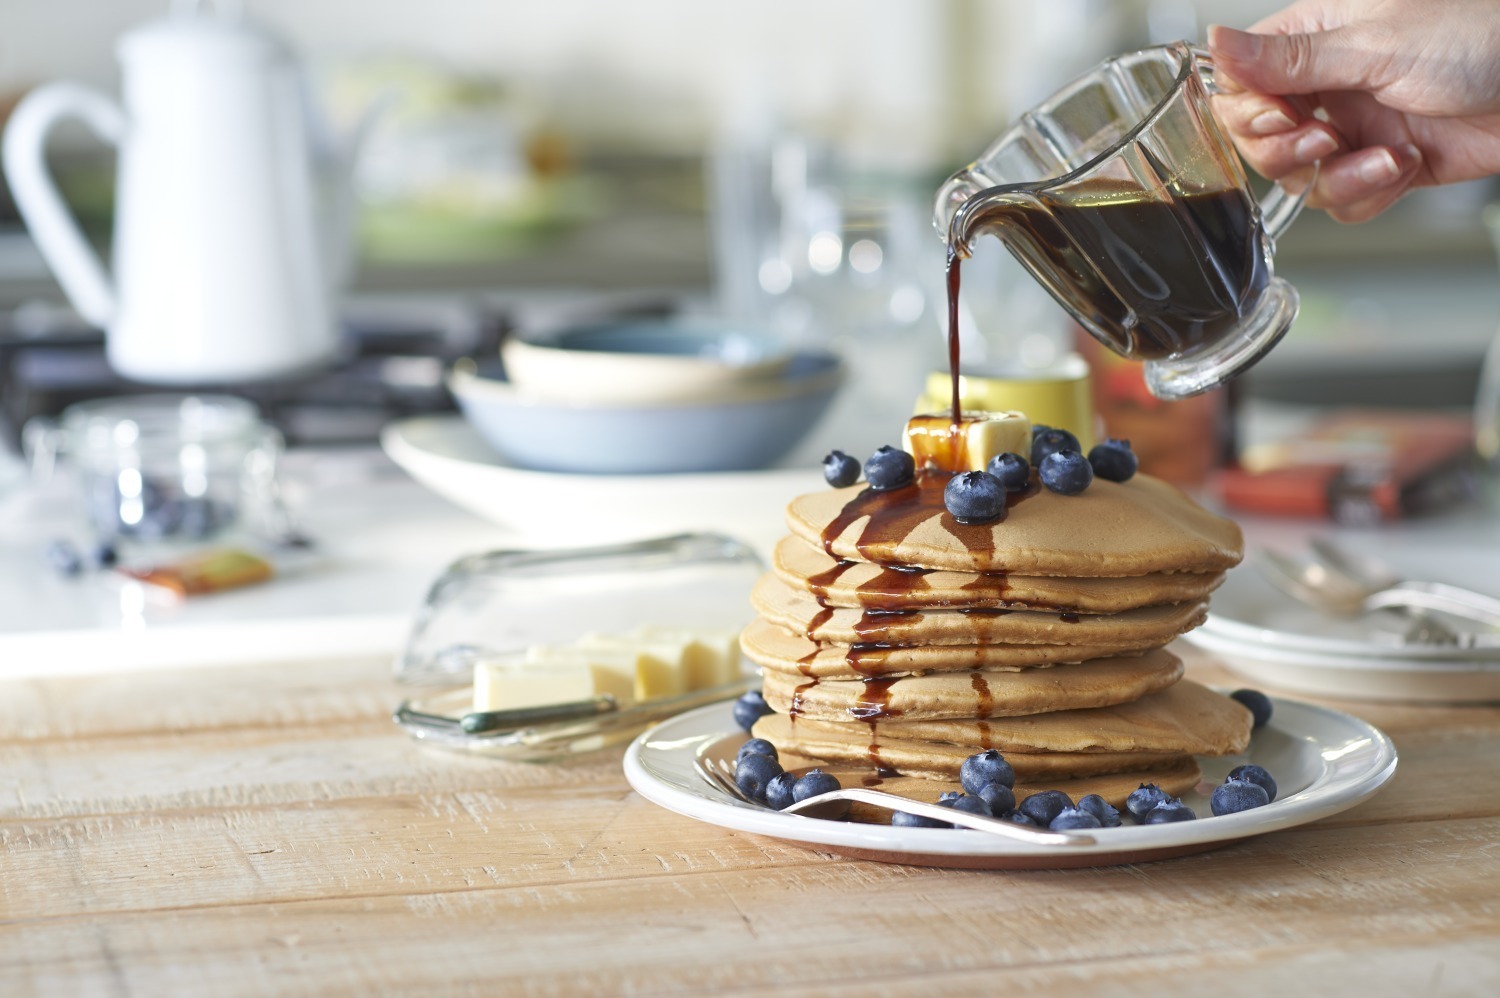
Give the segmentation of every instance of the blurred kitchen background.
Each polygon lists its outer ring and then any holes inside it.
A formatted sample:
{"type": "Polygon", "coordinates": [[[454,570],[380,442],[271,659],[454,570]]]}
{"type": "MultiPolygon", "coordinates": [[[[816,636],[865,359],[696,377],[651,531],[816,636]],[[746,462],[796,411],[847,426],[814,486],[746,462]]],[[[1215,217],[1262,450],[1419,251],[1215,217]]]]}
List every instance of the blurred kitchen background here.
{"type": "MultiPolygon", "coordinates": [[[[881,422],[872,439],[832,441],[853,450],[888,439],[943,353],[942,244],[930,227],[930,201],[940,181],[983,149],[1012,116],[1106,55],[1181,37],[1200,39],[1208,22],[1248,25],[1280,4],[1252,0],[763,0],[759,2],[435,0],[375,4],[355,0],[246,0],[245,9],[295,45],[336,125],[348,128],[370,100],[389,101],[356,168],[358,267],[341,311],[344,345],[334,369],[282,383],[243,385],[296,444],[370,441],[393,416],[449,407],[442,378],[453,359],[489,354],[507,331],[620,312],[714,311],[758,319],[793,341],[841,348],[854,367],[840,411],[881,422]]],[[[1309,212],[1280,244],[1276,267],[1302,292],[1302,315],[1288,339],[1244,381],[1242,399],[1460,407],[1473,399],[1481,358],[1500,321],[1500,283],[1481,208],[1500,193],[1484,182],[1414,195],[1373,224],[1345,228],[1309,212]]],[[[24,420],[75,401],[130,389],[104,364],[100,333],[77,320],[6,196],[0,191],[0,406],[12,445],[24,420]]],[[[67,78],[119,93],[118,36],[167,10],[166,0],[9,0],[0,6],[0,116],[32,85],[67,78]]],[[[965,274],[974,361],[1019,356],[1040,364],[1071,345],[1067,320],[989,239],[965,274]]],[[[112,151],[79,126],[56,131],[48,158],[70,204],[98,245],[109,245],[114,187],[112,151]]]]}

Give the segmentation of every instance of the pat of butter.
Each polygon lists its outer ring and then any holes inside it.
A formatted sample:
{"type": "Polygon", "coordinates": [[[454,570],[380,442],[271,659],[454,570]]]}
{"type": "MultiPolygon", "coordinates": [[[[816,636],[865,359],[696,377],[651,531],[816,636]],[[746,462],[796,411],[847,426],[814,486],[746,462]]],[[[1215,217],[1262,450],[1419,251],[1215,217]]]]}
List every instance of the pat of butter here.
{"type": "Polygon", "coordinates": [[[959,424],[953,424],[950,413],[917,414],[907,421],[902,447],[914,457],[917,466],[952,472],[983,471],[991,459],[1003,453],[1010,452],[1029,458],[1031,447],[1031,422],[1024,413],[1011,411],[996,412],[964,411],[959,424]]]}
{"type": "Polygon", "coordinates": [[[739,632],[726,630],[699,631],[642,626],[633,631],[633,636],[646,643],[663,642],[682,644],[683,663],[689,689],[694,690],[724,685],[741,678],[742,672],[739,632]]]}
{"type": "Polygon", "coordinates": [[[629,684],[620,684],[617,671],[591,662],[581,656],[560,656],[545,662],[480,663],[474,670],[474,708],[475,712],[516,709],[587,700],[604,693],[613,694],[622,705],[628,704],[633,691],[629,684]]]}
{"type": "Polygon", "coordinates": [[[688,692],[689,688],[684,662],[684,644],[680,642],[645,642],[629,638],[586,633],[578,642],[579,650],[587,655],[603,657],[622,663],[629,663],[634,675],[634,696],[638,700],[675,696],[688,692]]]}

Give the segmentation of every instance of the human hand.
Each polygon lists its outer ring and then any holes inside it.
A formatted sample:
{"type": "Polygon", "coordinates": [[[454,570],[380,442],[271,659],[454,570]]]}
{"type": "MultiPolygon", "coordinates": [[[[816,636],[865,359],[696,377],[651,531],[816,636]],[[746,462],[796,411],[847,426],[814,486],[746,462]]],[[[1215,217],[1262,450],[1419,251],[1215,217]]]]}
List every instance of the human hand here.
{"type": "Polygon", "coordinates": [[[1410,188],[1476,179],[1500,172],[1500,3],[1493,0],[1301,0],[1253,26],[1252,33],[1219,26],[1210,26],[1208,38],[1218,78],[1229,95],[1216,98],[1216,109],[1245,159],[1259,172],[1296,190],[1306,186],[1314,161],[1322,163],[1307,203],[1343,222],[1365,221],[1385,210],[1410,188]]]}

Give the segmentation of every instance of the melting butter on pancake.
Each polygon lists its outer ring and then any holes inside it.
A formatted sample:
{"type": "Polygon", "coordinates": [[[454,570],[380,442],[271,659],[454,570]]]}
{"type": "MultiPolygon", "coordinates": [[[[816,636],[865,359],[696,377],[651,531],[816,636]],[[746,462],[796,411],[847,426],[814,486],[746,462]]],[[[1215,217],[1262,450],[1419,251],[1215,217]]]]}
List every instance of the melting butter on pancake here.
{"type": "MultiPolygon", "coordinates": [[[[1250,712],[1239,703],[1185,678],[1161,691],[1128,703],[1102,707],[979,720],[882,720],[873,722],[879,737],[907,741],[932,741],[964,746],[986,744],[1002,752],[1171,752],[1213,756],[1241,753],[1249,743],[1252,723],[1250,712]]],[[[851,720],[838,723],[866,728],[869,724],[851,720]]]]}
{"type": "Polygon", "coordinates": [[[883,645],[1072,644],[1106,646],[1122,642],[1161,645],[1204,622],[1208,605],[1203,602],[1144,607],[1107,615],[1084,615],[1053,611],[932,609],[923,611],[873,612],[841,608],[823,608],[810,593],[790,587],[769,572],[757,584],[751,596],[752,606],[762,617],[791,632],[803,634],[815,641],[846,645],[871,642],[883,645]]]}
{"type": "Polygon", "coordinates": [[[822,644],[791,633],[762,618],[756,618],[741,634],[741,646],[746,655],[764,670],[809,678],[868,678],[939,672],[986,670],[1011,671],[1143,652],[1160,644],[1150,641],[1131,642],[1120,641],[1105,645],[1073,644],[1009,644],[937,645],[885,648],[822,644]]]}
{"type": "MultiPolygon", "coordinates": [[[[872,742],[869,725],[798,720],[794,723],[785,716],[772,714],[757,720],[752,735],[770,740],[780,748],[785,768],[794,769],[802,758],[839,776],[844,786],[856,786],[874,770],[881,769],[925,781],[957,781],[963,761],[983,747],[887,738],[878,732],[872,742]]],[[[1004,753],[1016,774],[1018,800],[1026,793],[1044,789],[1064,789],[1065,782],[1084,777],[1128,773],[1126,795],[1142,782],[1155,782],[1167,789],[1161,776],[1175,772],[1188,780],[1183,789],[1190,789],[1198,777],[1198,767],[1190,755],[1179,753],[1004,753]]],[[[887,779],[879,789],[901,793],[899,782],[887,779]]]]}
{"type": "MultiPolygon", "coordinates": [[[[827,542],[826,551],[839,558],[963,572],[1004,572],[1052,577],[1131,577],[1157,572],[1222,572],[1240,562],[1244,550],[1239,526],[1202,508],[1174,486],[1142,473],[1121,484],[1096,478],[1080,495],[1064,496],[1045,489],[1013,506],[1003,521],[982,525],[961,525],[942,509],[939,495],[929,505],[935,510],[909,529],[889,536],[867,515],[857,517],[827,542]]],[[[909,508],[919,507],[918,491],[942,490],[948,476],[928,476],[911,487],[876,494],[858,486],[812,493],[795,498],[787,509],[787,523],[794,534],[822,548],[824,532],[843,514],[846,506],[875,498],[892,509],[909,500],[909,508]]]]}
{"type": "Polygon", "coordinates": [[[805,719],[840,721],[883,718],[908,720],[982,719],[1121,704],[1164,689],[1182,678],[1182,662],[1168,651],[1158,649],[1137,657],[1099,659],[1084,663],[1018,671],[941,673],[873,681],[858,680],[818,681],[776,673],[765,673],[762,690],[768,704],[779,713],[795,715],[799,724],[805,719]]]}
{"type": "Polygon", "coordinates": [[[822,548],[792,535],[779,540],[771,559],[774,571],[786,584],[809,592],[829,607],[880,609],[1035,607],[1071,610],[1082,613],[1113,613],[1143,606],[1201,600],[1221,584],[1224,573],[1158,572],[1126,578],[1073,578],[928,570],[903,572],[860,561],[842,562],[828,555],[822,548]]]}

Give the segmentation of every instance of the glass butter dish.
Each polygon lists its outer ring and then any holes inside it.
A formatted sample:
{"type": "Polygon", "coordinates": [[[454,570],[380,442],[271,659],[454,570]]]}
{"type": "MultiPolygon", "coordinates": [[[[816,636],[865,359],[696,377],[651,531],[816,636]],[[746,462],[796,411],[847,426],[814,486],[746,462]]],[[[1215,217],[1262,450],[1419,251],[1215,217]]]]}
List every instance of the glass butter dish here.
{"type": "Polygon", "coordinates": [[[620,545],[572,549],[495,551],[464,557],[445,570],[428,592],[395,670],[398,681],[435,688],[400,704],[394,722],[423,743],[456,751],[531,761],[562,757],[629,740],[649,725],[687,709],[738,695],[751,681],[736,645],[725,648],[713,670],[686,677],[680,685],[658,686],[639,677],[617,696],[604,690],[562,695],[560,703],[524,701],[495,707],[476,701],[475,678],[516,669],[534,677],[555,656],[565,663],[573,648],[608,646],[632,634],[734,635],[752,618],[748,595],[765,567],[754,551],[739,541],[718,534],[686,534],[620,545]]]}

